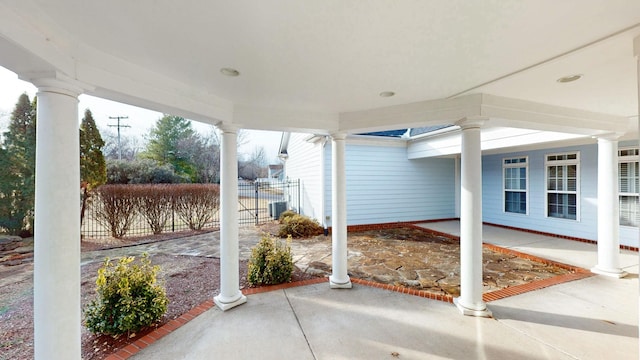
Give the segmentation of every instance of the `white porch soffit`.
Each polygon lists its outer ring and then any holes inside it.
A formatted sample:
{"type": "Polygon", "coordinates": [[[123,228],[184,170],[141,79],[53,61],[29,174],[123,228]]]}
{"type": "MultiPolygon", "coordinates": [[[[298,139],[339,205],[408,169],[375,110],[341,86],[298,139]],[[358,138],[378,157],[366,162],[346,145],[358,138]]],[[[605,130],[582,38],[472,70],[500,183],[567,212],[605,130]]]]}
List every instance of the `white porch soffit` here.
{"type": "MultiPolygon", "coordinates": [[[[495,1],[397,1],[375,0],[360,2],[338,0],[316,1],[279,0],[260,2],[242,0],[233,2],[192,0],[184,2],[131,1],[23,0],[0,2],[0,64],[29,81],[41,76],[55,76],[82,84],[88,94],[210,123],[222,121],[246,128],[327,134],[334,132],[358,133],[452,123],[466,116],[488,116],[497,121],[513,121],[499,126],[526,127],[537,122],[541,128],[562,123],[562,117],[553,117],[544,105],[627,119],[637,115],[636,75],[632,39],[640,34],[640,0],[548,0],[511,2],[495,1]],[[562,84],[555,80],[571,74],[583,74],[579,81],[562,84]],[[491,94],[505,103],[512,98],[511,107],[492,106],[491,94]],[[238,70],[241,76],[227,77],[219,70],[230,67],[238,70]],[[531,114],[546,114],[531,118],[513,109],[524,108],[531,114]],[[394,92],[392,97],[379,97],[379,93],[394,92]]],[[[590,115],[581,125],[586,131],[551,130],[585,135],[601,129],[600,120],[590,115]]]]}

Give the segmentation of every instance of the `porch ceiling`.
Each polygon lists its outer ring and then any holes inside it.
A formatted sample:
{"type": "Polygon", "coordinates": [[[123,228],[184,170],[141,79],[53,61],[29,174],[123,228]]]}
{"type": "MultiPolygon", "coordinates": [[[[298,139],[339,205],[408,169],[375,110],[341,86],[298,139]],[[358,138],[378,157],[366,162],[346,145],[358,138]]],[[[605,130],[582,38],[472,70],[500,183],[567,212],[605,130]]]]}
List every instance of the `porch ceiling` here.
{"type": "MultiPolygon", "coordinates": [[[[594,131],[617,131],[622,120],[637,115],[636,73],[631,40],[640,34],[640,3],[636,0],[605,1],[601,0],[479,1],[355,1],[333,0],[312,2],[291,0],[230,2],[189,0],[177,2],[140,1],[24,0],[0,2],[0,64],[18,73],[23,79],[32,79],[46,71],[77,80],[90,94],[208,122],[225,121],[256,129],[311,131],[317,132],[379,130],[442,123],[458,116],[481,115],[488,109],[476,106],[474,94],[482,93],[520,100],[525,108],[547,103],[553,111],[566,108],[581,110],[586,118],[600,119],[594,131]],[[559,77],[583,73],[581,80],[565,84],[555,82],[559,77]],[[242,74],[234,79],[219,73],[222,67],[236,68],[242,74]],[[397,93],[392,97],[377,96],[383,90],[397,93]],[[615,125],[608,130],[602,114],[615,125]]],[[[551,120],[539,116],[532,119],[520,118],[517,127],[545,126],[551,120]]],[[[580,122],[570,123],[566,127],[580,126],[580,122]]]]}

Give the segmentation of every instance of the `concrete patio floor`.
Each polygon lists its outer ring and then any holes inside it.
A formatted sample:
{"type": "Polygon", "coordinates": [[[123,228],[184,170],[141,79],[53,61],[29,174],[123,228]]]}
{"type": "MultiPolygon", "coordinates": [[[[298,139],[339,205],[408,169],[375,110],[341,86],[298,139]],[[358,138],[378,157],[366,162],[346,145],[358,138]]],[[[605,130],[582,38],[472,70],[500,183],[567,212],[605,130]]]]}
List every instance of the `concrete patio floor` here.
{"type": "MultiPolygon", "coordinates": [[[[631,275],[623,279],[595,276],[495,301],[488,304],[494,315],[493,319],[465,317],[451,304],[357,284],[351,290],[331,290],[327,282],[250,295],[247,303],[224,313],[214,307],[135,354],[132,359],[451,359],[638,359],[638,253],[622,250],[622,264],[631,275]]],[[[561,262],[589,268],[595,264],[596,245],[485,226],[484,231],[485,241],[561,262]]],[[[456,221],[423,224],[431,229],[455,234],[456,221]]]]}

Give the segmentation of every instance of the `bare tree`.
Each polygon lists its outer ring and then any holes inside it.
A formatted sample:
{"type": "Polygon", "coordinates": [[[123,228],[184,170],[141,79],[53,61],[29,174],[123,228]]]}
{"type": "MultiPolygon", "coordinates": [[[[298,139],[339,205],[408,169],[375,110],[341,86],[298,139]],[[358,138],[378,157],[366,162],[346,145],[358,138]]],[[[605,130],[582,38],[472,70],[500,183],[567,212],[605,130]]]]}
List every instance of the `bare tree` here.
{"type": "Polygon", "coordinates": [[[239,176],[245,179],[252,180],[259,178],[263,178],[267,177],[268,173],[268,169],[265,152],[263,147],[255,147],[253,152],[244,159],[238,162],[238,172],[239,176]]]}
{"type": "MultiPolygon", "coordinates": [[[[122,160],[134,160],[143,147],[143,141],[141,141],[141,137],[130,135],[121,135],[120,145],[122,148],[122,160]]],[[[99,129],[105,143],[103,150],[105,159],[109,159],[114,160],[118,159],[118,144],[117,135],[112,129],[99,129]]]]}

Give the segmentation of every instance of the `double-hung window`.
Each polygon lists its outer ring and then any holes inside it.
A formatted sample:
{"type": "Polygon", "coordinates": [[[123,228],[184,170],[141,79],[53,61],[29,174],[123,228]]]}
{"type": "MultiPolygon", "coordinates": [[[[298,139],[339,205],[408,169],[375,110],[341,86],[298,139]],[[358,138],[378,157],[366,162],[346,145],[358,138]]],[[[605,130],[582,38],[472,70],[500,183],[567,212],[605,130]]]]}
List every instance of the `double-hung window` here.
{"type": "Polygon", "coordinates": [[[638,148],[623,148],[618,151],[619,173],[619,207],[620,225],[629,226],[638,226],[639,222],[639,199],[638,190],[640,189],[639,182],[639,166],[638,159],[639,152],[638,148]]]}
{"type": "Polygon", "coordinates": [[[528,157],[517,157],[515,158],[507,158],[503,159],[503,182],[504,204],[504,211],[508,213],[512,213],[527,214],[528,194],[528,157]]]}
{"type": "Polygon", "coordinates": [[[545,159],[546,175],[546,196],[547,216],[551,217],[567,219],[578,220],[579,200],[579,152],[573,152],[569,153],[546,155],[545,159]]]}

